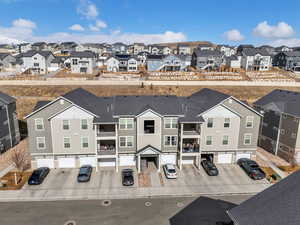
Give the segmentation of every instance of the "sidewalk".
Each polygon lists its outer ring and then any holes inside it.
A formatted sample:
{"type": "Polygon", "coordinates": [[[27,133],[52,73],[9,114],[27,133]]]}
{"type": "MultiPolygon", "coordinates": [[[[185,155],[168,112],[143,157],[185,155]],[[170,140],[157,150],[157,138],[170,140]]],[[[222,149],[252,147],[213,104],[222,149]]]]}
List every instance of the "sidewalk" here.
{"type": "Polygon", "coordinates": [[[235,185],[224,185],[212,186],[208,185],[194,186],[189,186],[184,188],[170,187],[166,187],[162,188],[158,187],[146,187],[148,188],[136,187],[109,188],[101,189],[94,188],[72,189],[61,189],[57,190],[52,189],[25,190],[11,191],[0,191],[0,202],[9,202],[13,201],[17,202],[22,201],[46,201],[69,200],[89,200],[118,199],[150,198],[161,197],[171,197],[198,196],[203,195],[207,196],[212,195],[241,195],[245,194],[249,195],[256,194],[271,186],[267,183],[260,183],[262,184],[245,185],[243,188],[237,189],[235,185]]]}

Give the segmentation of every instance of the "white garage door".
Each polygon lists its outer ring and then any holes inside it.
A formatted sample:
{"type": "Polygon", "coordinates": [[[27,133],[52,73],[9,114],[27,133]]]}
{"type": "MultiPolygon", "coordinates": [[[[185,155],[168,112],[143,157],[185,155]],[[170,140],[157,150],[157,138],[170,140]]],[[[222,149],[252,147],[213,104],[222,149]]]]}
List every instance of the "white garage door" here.
{"type": "Polygon", "coordinates": [[[96,167],[96,162],[97,162],[95,157],[83,157],[79,159],[80,163],[80,166],[86,165],[90,165],[94,167],[96,167]]]}
{"type": "Polygon", "coordinates": [[[236,161],[237,161],[242,158],[245,158],[250,159],[251,158],[251,154],[249,153],[237,153],[236,157],[236,161]]]}
{"type": "Polygon", "coordinates": [[[136,165],[135,156],[133,155],[131,156],[120,156],[119,163],[120,166],[134,166],[136,165]]]}
{"type": "Polygon", "coordinates": [[[187,156],[183,157],[182,158],[182,164],[194,164],[195,162],[195,157],[187,156]]]}
{"type": "Polygon", "coordinates": [[[99,159],[98,163],[99,167],[115,167],[116,163],[115,165],[115,159],[99,159]]]}
{"type": "Polygon", "coordinates": [[[37,168],[44,167],[54,168],[54,160],[52,159],[37,159],[37,168]]]}
{"type": "Polygon", "coordinates": [[[232,154],[218,154],[218,163],[221,164],[228,164],[232,163],[232,154]]]}
{"type": "Polygon", "coordinates": [[[75,168],[76,164],[75,162],[75,158],[59,158],[58,161],[58,167],[61,168],[75,168]]]}
{"type": "Polygon", "coordinates": [[[170,164],[175,164],[176,166],[176,155],[161,155],[161,164],[164,165],[169,163],[170,164]]]}

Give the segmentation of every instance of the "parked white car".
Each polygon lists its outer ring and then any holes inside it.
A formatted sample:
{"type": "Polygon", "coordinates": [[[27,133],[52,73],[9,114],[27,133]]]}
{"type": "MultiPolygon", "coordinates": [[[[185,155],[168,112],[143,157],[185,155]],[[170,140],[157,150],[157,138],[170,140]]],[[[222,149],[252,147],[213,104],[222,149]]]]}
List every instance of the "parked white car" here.
{"type": "Polygon", "coordinates": [[[177,174],[175,166],[172,164],[167,164],[163,166],[164,171],[167,178],[171,179],[175,179],[177,178],[177,174]]]}

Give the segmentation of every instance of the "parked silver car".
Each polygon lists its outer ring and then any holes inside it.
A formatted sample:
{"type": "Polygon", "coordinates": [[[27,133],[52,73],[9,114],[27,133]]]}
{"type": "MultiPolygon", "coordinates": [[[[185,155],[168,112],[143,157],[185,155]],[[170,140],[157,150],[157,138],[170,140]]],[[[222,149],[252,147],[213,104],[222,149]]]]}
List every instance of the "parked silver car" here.
{"type": "Polygon", "coordinates": [[[175,179],[177,178],[177,174],[175,166],[172,164],[167,164],[163,166],[164,171],[167,178],[171,179],[175,179]]]}

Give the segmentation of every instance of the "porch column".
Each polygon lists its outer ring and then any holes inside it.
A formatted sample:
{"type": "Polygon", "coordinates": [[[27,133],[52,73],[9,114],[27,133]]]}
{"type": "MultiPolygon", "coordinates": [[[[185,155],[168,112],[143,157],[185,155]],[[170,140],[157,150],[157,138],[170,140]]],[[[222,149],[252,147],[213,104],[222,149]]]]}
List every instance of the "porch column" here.
{"type": "Polygon", "coordinates": [[[97,173],[99,168],[98,167],[98,159],[97,144],[97,126],[95,123],[93,127],[94,127],[94,131],[95,137],[94,135],[95,141],[95,150],[96,164],[96,171],[97,173]]]}
{"type": "Polygon", "coordinates": [[[179,169],[182,170],[182,154],[183,150],[182,152],[183,146],[183,124],[181,124],[180,140],[180,146],[179,161],[179,169]]]}
{"type": "Polygon", "coordinates": [[[161,155],[159,153],[158,158],[158,172],[160,172],[161,159],[161,155]]]}
{"type": "Polygon", "coordinates": [[[137,164],[138,162],[138,173],[142,172],[141,171],[141,167],[140,163],[141,159],[140,155],[136,156],[138,157],[137,164]]]}

